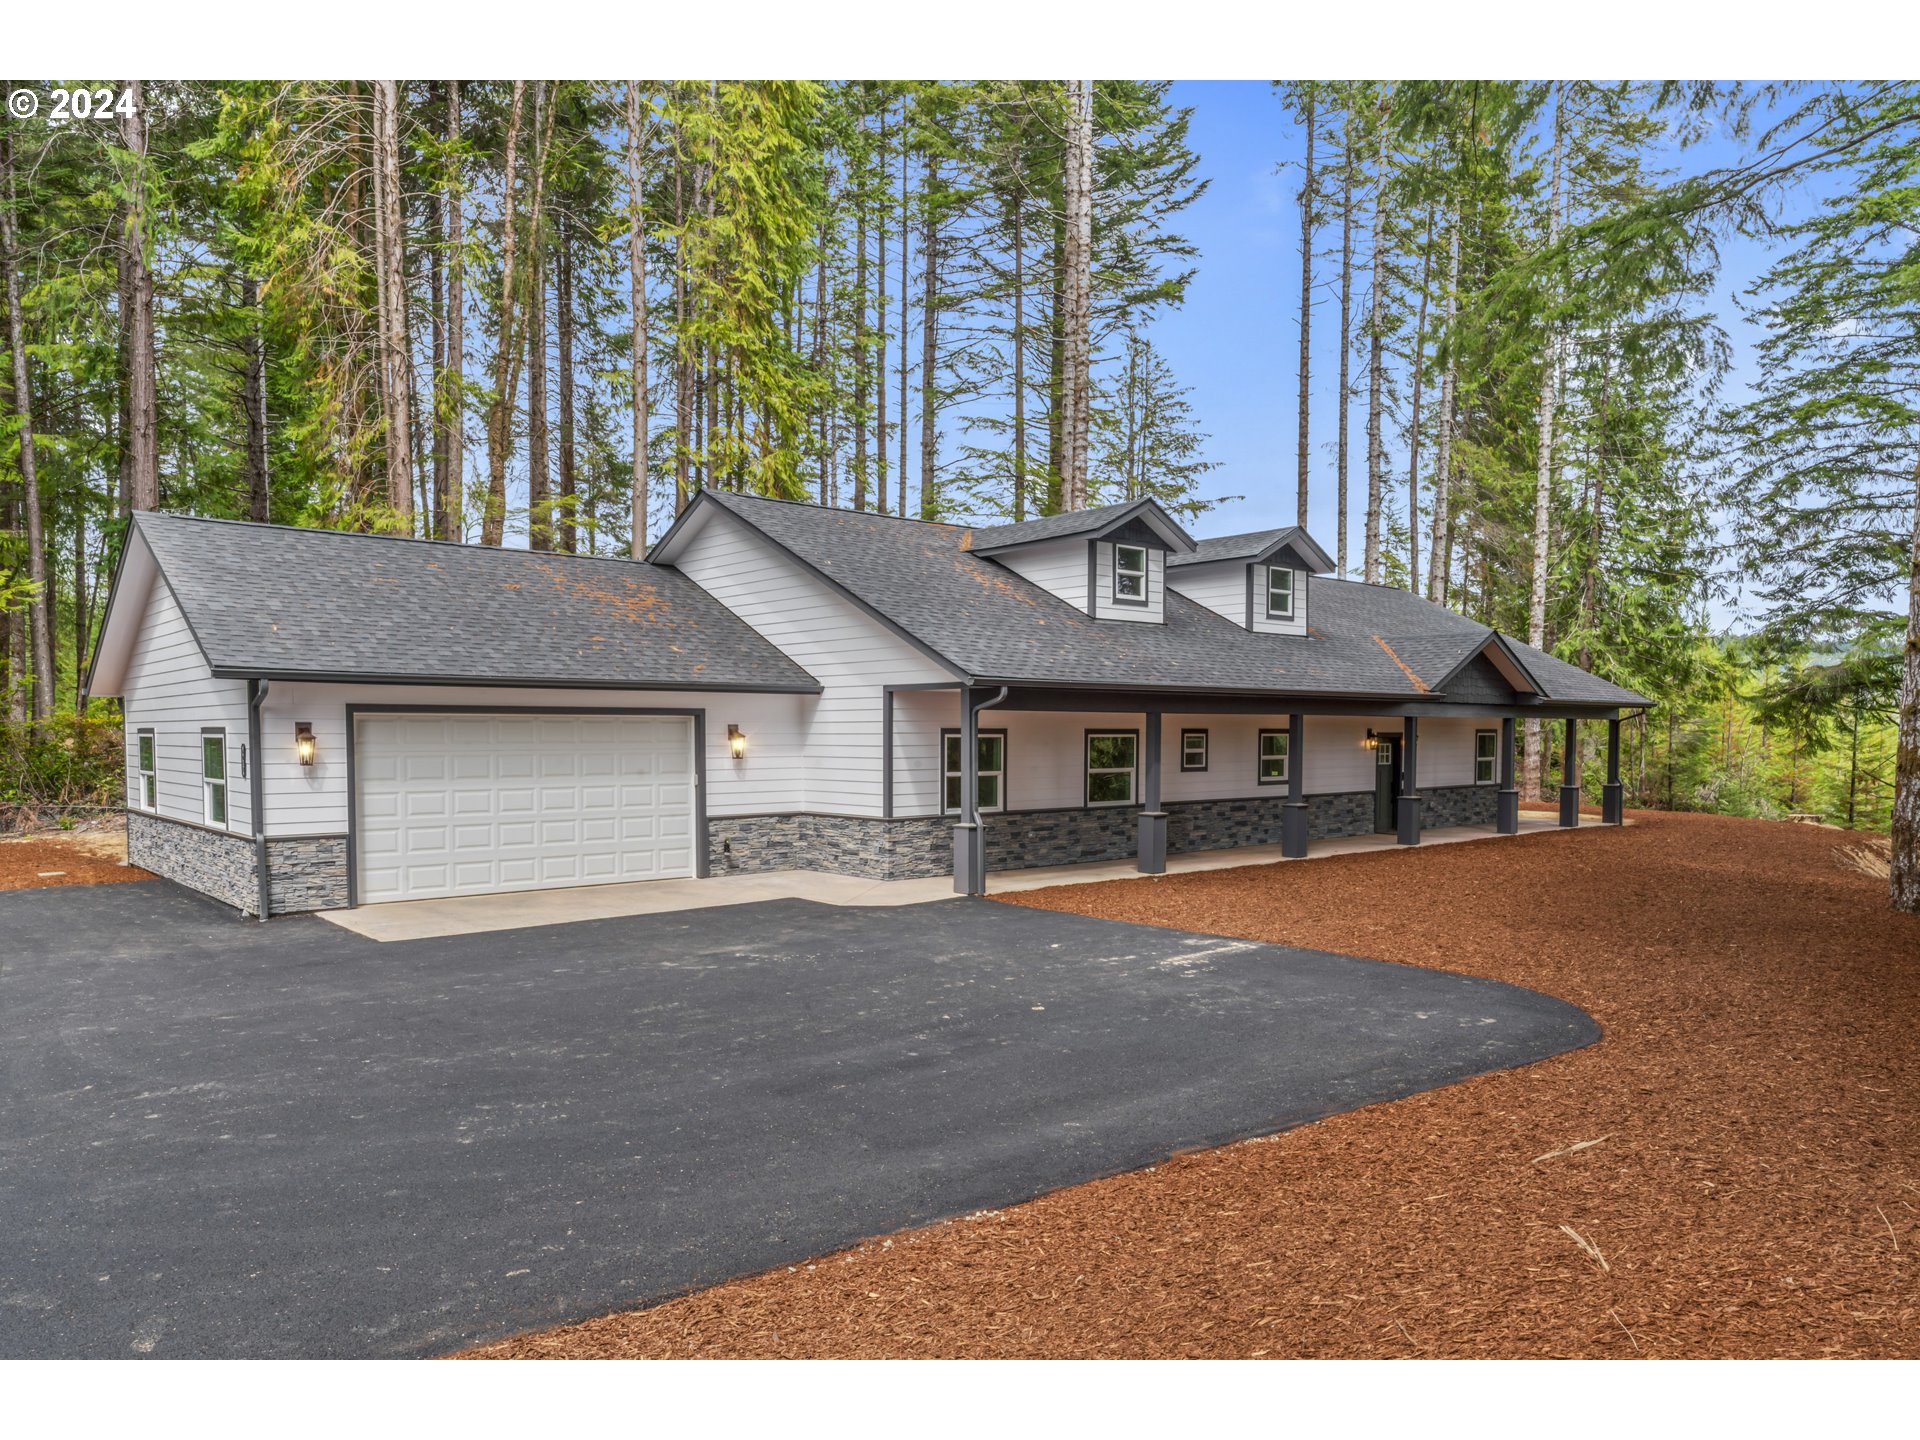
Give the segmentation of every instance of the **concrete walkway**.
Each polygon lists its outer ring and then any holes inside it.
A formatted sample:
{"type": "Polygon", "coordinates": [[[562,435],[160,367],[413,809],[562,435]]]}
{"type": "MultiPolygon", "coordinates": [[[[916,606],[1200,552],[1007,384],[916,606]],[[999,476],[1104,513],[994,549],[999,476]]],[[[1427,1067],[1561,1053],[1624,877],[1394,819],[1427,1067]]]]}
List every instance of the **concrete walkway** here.
{"type": "MultiPolygon", "coordinates": [[[[919,905],[954,898],[949,876],[886,882],[820,872],[792,870],[691,879],[614,884],[379,904],[319,913],[319,918],[372,940],[389,942],[524,929],[582,921],[663,914],[786,899],[857,908],[919,905]]],[[[1061,885],[1140,878],[1132,858],[988,874],[988,894],[1001,894],[1061,885]]],[[[1273,844],[1168,856],[1167,874],[1181,874],[1282,862],[1281,846],[1273,844]]],[[[1400,848],[1390,833],[1314,841],[1307,860],[1400,848]]],[[[1421,843],[1429,845],[1504,838],[1486,826],[1457,826],[1424,830],[1421,843]]],[[[1520,834],[1559,830],[1552,815],[1523,811],[1520,834]]],[[[1582,816],[1583,829],[1601,824],[1597,817],[1582,816]]]]}

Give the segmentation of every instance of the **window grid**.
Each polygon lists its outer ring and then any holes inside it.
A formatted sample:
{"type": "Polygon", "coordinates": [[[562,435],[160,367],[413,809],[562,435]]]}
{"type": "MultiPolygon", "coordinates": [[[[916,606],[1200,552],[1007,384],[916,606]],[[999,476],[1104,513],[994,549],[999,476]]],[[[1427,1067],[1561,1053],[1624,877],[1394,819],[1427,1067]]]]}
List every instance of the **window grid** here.
{"type": "Polygon", "coordinates": [[[1475,734],[1475,784],[1480,785],[1490,785],[1498,782],[1498,732],[1493,730],[1477,730],[1475,734]]]}
{"type": "MultiPolygon", "coordinates": [[[[1005,810],[1006,731],[1002,730],[978,731],[979,754],[977,763],[978,809],[979,813],[997,813],[1005,810]]],[[[960,813],[963,779],[960,731],[942,731],[943,774],[942,791],[942,814],[960,813]]]]}
{"type": "Polygon", "coordinates": [[[228,824],[228,794],[225,732],[221,730],[203,730],[201,738],[203,799],[203,820],[209,825],[224,827],[228,824]]]}
{"type": "Polygon", "coordinates": [[[1286,783],[1289,778],[1290,736],[1287,730],[1261,730],[1259,734],[1258,783],[1265,785],[1286,783]]]}
{"type": "Polygon", "coordinates": [[[1268,566],[1267,616],[1271,619],[1292,619],[1294,612],[1294,573],[1289,567],[1268,566]]]}
{"type": "Polygon", "coordinates": [[[1144,546],[1116,545],[1114,549],[1114,586],[1113,593],[1115,601],[1135,604],[1145,604],[1147,600],[1148,551],[1144,546]]]}
{"type": "Polygon", "coordinates": [[[1208,770],[1209,731],[1202,729],[1185,729],[1181,733],[1180,769],[1187,772],[1202,772],[1208,770]]]}

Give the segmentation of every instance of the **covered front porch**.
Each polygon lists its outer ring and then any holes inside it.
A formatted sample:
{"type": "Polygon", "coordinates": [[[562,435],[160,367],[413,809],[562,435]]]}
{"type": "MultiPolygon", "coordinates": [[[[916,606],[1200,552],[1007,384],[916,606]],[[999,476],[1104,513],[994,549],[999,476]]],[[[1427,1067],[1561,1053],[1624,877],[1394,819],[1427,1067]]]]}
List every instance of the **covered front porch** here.
{"type": "MultiPolygon", "coordinates": [[[[1109,878],[1092,870],[1147,874],[1522,833],[1525,828],[1576,828],[1582,823],[1579,727],[1583,721],[1608,725],[1601,824],[1623,822],[1619,709],[1531,703],[1469,704],[1384,697],[1379,701],[1281,696],[1182,695],[1070,688],[960,686],[956,728],[943,736],[942,752],[954,759],[945,780],[953,814],[953,891],[970,895],[1077,879],[1109,878]],[[982,774],[994,757],[990,719],[1026,711],[1123,716],[1136,733],[1128,799],[1103,803],[1096,795],[1099,730],[1087,727],[1085,814],[1098,817],[1110,848],[1063,866],[1022,862],[1010,870],[994,867],[982,805],[1002,811],[989,817],[1001,836],[1020,835],[1021,811],[1006,804],[1005,775],[982,774]],[[1180,729],[1177,747],[1169,747],[1168,717],[1183,725],[1194,719],[1258,722],[1257,776],[1266,794],[1202,802],[1168,802],[1168,754],[1184,769],[1191,735],[1206,749],[1209,731],[1180,729]],[[1516,779],[1516,739],[1521,721],[1532,718],[1564,728],[1558,814],[1523,816],[1516,779]],[[1422,723],[1449,737],[1451,763],[1457,764],[1464,720],[1472,723],[1472,783],[1430,787],[1422,751],[1422,723]],[[1241,843],[1221,843],[1202,804],[1214,811],[1262,809],[1261,823],[1240,829],[1241,843]],[[1369,790],[1352,789],[1355,760],[1350,737],[1363,726],[1369,790]],[[1131,819],[1127,859],[1113,849],[1114,827],[1131,819]],[[1316,750],[1314,734],[1343,737],[1331,750],[1316,750]],[[1317,766],[1337,771],[1337,784],[1316,783],[1317,766]]],[[[887,735],[891,753],[895,695],[887,693],[887,735]]],[[[1026,822],[1038,828],[1058,823],[1056,810],[1026,822]]]]}

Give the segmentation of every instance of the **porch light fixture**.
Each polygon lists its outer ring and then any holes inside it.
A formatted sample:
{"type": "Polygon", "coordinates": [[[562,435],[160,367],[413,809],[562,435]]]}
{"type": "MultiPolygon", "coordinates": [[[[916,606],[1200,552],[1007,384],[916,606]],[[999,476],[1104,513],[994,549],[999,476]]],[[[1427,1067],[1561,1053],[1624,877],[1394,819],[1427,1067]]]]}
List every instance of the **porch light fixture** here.
{"type": "Polygon", "coordinates": [[[299,764],[304,767],[311,767],[315,764],[316,750],[316,741],[310,722],[295,722],[295,739],[296,753],[299,764]]]}
{"type": "Polygon", "coordinates": [[[743,758],[746,752],[747,742],[746,736],[736,724],[728,724],[727,729],[727,736],[730,753],[733,759],[738,760],[743,758]]]}
{"type": "Polygon", "coordinates": [[[1368,728],[1363,743],[1364,748],[1371,750],[1377,750],[1379,742],[1376,733],[1372,728],[1368,728]]]}

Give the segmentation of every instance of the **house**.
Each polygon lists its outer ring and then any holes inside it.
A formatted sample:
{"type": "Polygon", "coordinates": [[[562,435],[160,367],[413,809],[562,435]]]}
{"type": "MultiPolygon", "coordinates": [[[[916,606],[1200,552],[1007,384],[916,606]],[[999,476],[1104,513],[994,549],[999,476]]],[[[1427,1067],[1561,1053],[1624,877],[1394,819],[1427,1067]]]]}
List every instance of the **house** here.
{"type": "MultiPolygon", "coordinates": [[[[1127,857],[1158,873],[1168,853],[1274,843],[1299,856],[1318,838],[1385,830],[1414,845],[1426,826],[1519,826],[1513,763],[1516,718],[1608,722],[1607,820],[1620,820],[1619,716],[1647,700],[1404,591],[1330,578],[1327,554],[1299,528],[1195,540],[1151,500],[978,529],[703,490],[641,562],[142,513],[134,516],[94,662],[91,690],[125,702],[130,860],[254,915],[486,892],[800,867],[891,879],[952,873],[957,891],[979,893],[989,870],[1127,857]]],[[[1577,823],[1578,776],[1563,775],[1562,823],[1577,823]]]]}

